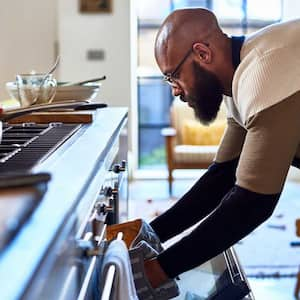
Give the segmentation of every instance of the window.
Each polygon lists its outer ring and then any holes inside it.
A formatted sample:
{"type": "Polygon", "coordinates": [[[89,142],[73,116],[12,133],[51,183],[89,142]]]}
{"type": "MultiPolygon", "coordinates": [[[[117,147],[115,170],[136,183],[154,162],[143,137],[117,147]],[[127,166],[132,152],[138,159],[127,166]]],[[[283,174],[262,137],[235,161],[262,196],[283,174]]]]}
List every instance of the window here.
{"type": "Polygon", "coordinates": [[[160,134],[162,128],[169,126],[169,109],[172,99],[170,88],[162,82],[162,76],[156,64],[154,56],[154,43],[156,34],[160,25],[167,15],[174,10],[187,7],[202,7],[210,9],[216,14],[222,28],[228,35],[240,35],[249,33],[270,24],[280,21],[282,12],[282,0],[171,0],[139,0],[137,4],[138,6],[138,90],[139,134],[139,168],[162,168],[165,164],[165,158],[164,141],[160,134]]]}

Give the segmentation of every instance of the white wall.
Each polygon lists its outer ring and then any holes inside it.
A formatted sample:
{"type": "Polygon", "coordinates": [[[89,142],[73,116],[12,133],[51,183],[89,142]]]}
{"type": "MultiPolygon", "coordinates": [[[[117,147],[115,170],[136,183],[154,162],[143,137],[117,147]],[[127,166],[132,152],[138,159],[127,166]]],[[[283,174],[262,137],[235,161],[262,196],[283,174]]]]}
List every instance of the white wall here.
{"type": "Polygon", "coordinates": [[[57,54],[56,49],[61,55],[61,61],[55,76],[60,80],[75,81],[106,75],[107,79],[103,84],[99,98],[105,100],[110,106],[128,106],[130,113],[130,147],[133,151],[136,158],[137,150],[137,127],[136,96],[137,92],[136,73],[137,56],[136,52],[137,30],[134,5],[135,0],[113,0],[113,12],[108,14],[80,14],[79,9],[79,0],[28,0],[24,1],[10,0],[3,3],[0,13],[0,101],[9,97],[5,89],[5,82],[14,80],[16,74],[29,72],[33,70],[44,72],[48,70],[53,63],[57,54]],[[88,61],[86,55],[87,49],[103,49],[105,53],[105,61],[88,61]],[[57,40],[59,45],[57,50],[57,46],[57,40]]]}
{"type": "Polygon", "coordinates": [[[54,62],[55,52],[55,42],[57,34],[56,5],[56,1],[27,0],[25,1],[15,0],[3,1],[0,11],[0,99],[7,99],[8,95],[5,89],[5,82],[14,80],[16,74],[29,72],[33,70],[40,72],[46,72],[54,62]]]}
{"type": "MultiPolygon", "coordinates": [[[[103,83],[99,98],[102,99],[111,106],[125,106],[130,108],[130,136],[136,130],[131,127],[131,120],[136,117],[136,79],[135,73],[137,57],[135,49],[136,47],[136,25],[131,14],[131,6],[134,1],[126,0],[113,0],[113,4],[112,13],[104,13],[84,14],[79,12],[78,5],[79,1],[69,0],[59,0],[58,9],[58,26],[59,46],[61,57],[61,62],[59,71],[60,79],[74,81],[87,79],[106,75],[107,79],[103,83]],[[96,61],[87,59],[87,51],[90,49],[99,49],[104,51],[105,56],[104,60],[96,61]]],[[[135,141],[130,140],[130,148],[137,148],[131,144],[137,145],[135,141]]]]}

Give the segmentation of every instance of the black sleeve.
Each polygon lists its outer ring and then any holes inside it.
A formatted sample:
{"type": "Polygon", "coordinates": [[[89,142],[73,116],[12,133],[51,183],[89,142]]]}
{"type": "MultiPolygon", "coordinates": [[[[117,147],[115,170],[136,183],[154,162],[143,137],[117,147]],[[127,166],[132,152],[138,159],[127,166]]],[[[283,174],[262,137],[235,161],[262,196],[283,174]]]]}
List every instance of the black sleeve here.
{"type": "Polygon", "coordinates": [[[160,254],[157,258],[161,266],[168,276],[172,278],[205,262],[224,251],[248,234],[268,218],[270,217],[278,201],[280,194],[267,195],[253,192],[235,185],[226,195],[222,200],[219,206],[188,235],[160,254]]]}
{"type": "Polygon", "coordinates": [[[235,172],[238,162],[238,158],[230,161],[219,163],[213,163],[208,170],[184,196],[172,207],[160,216],[153,220],[150,224],[158,235],[162,242],[163,242],[176,235],[195,224],[215,209],[219,204],[227,192],[234,186],[236,178],[235,176],[235,172]]]}

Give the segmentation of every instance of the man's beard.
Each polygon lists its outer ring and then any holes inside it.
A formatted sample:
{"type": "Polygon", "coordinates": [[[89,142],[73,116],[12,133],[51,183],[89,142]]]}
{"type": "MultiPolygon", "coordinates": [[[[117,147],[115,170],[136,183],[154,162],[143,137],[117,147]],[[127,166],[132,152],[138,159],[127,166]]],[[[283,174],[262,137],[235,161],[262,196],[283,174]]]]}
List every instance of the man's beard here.
{"type": "Polygon", "coordinates": [[[212,73],[199,66],[197,63],[193,62],[194,75],[195,81],[194,87],[189,94],[185,96],[183,100],[189,103],[193,107],[195,114],[196,118],[200,119],[200,122],[207,125],[215,120],[221,104],[223,97],[223,88],[218,78],[212,73]]]}

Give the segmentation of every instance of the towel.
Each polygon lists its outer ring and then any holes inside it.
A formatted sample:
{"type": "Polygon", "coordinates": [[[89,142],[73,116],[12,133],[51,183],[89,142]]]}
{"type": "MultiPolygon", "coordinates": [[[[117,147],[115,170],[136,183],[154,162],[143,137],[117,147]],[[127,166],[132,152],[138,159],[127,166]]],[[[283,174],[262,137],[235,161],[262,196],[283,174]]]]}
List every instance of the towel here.
{"type": "Polygon", "coordinates": [[[104,286],[105,282],[106,275],[110,266],[113,265],[115,266],[115,272],[113,284],[111,292],[110,300],[138,300],[134,283],[131,266],[128,250],[124,241],[122,240],[113,240],[109,245],[104,257],[102,266],[101,277],[102,278],[101,283],[102,291],[104,286]]]}

